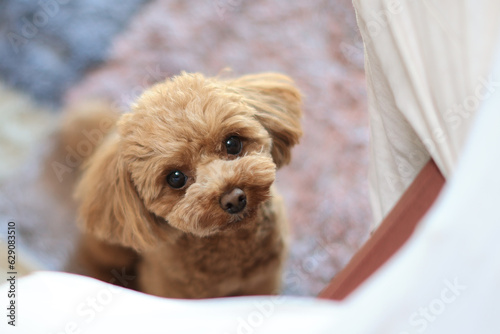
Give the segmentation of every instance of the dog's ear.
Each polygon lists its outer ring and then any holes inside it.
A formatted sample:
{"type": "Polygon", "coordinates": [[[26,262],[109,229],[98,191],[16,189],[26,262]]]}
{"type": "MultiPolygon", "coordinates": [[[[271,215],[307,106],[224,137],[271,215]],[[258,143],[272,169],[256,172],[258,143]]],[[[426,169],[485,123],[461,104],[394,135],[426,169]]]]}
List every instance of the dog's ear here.
{"type": "Polygon", "coordinates": [[[254,75],[247,75],[231,81],[230,86],[238,93],[243,96],[243,102],[254,108],[256,118],[266,129],[273,139],[272,157],[278,168],[290,162],[291,155],[290,153],[291,147],[297,144],[302,134],[300,122],[301,114],[301,96],[299,91],[294,85],[292,80],[287,76],[275,73],[263,73],[254,75]]]}
{"type": "Polygon", "coordinates": [[[101,145],[90,159],[84,166],[83,174],[76,188],[75,196],[79,203],[79,223],[87,233],[91,233],[99,239],[141,250],[156,240],[154,217],[148,212],[138,194],[124,160],[120,152],[120,138],[118,134],[114,134],[101,145]]]}

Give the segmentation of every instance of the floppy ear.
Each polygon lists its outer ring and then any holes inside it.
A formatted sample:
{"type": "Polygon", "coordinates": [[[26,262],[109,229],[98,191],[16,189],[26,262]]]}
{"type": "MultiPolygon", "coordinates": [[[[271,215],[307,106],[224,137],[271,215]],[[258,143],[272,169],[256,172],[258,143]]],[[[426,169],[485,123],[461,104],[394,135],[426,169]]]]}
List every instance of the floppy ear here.
{"type": "Polygon", "coordinates": [[[120,137],[116,134],[112,134],[98,149],[85,165],[82,177],[77,186],[75,196],[79,203],[79,212],[80,224],[86,232],[91,233],[99,239],[129,247],[139,250],[156,241],[154,230],[156,226],[152,214],[148,212],[139,196],[130,176],[123,158],[120,153],[120,137]]]}
{"type": "Polygon", "coordinates": [[[255,117],[266,129],[273,139],[272,156],[274,161],[278,168],[290,162],[291,156],[290,151],[292,146],[297,145],[302,134],[300,122],[301,114],[301,97],[300,93],[293,83],[292,79],[287,76],[275,73],[261,73],[263,74],[247,75],[231,81],[231,85],[239,94],[243,96],[243,102],[255,109],[255,117]]]}

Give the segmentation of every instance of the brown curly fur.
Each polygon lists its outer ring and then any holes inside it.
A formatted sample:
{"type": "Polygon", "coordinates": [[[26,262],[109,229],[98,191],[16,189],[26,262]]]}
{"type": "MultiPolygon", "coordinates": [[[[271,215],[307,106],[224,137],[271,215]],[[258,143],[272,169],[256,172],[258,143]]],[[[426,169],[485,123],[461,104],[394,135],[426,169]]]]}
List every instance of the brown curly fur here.
{"type": "Polygon", "coordinates": [[[165,297],[194,298],[277,293],[280,285],[280,276],[286,248],[287,226],[282,203],[273,186],[276,169],[290,162],[290,149],[300,139],[300,94],[288,77],[273,73],[249,75],[234,79],[206,78],[200,74],[183,74],[149,88],[138,100],[130,113],[124,114],[84,165],[75,193],[79,206],[80,225],[84,232],[73,266],[78,271],[109,282],[112,270],[134,270],[137,279],[129,286],[144,292],[165,297]],[[231,214],[221,209],[220,196],[236,187],[242,189],[247,195],[247,205],[241,213],[231,214]],[[166,177],[172,170],[181,170],[189,179],[182,189],[173,189],[166,183],[166,177]],[[223,142],[230,136],[239,136],[243,141],[243,150],[238,156],[228,155],[223,142]]]}

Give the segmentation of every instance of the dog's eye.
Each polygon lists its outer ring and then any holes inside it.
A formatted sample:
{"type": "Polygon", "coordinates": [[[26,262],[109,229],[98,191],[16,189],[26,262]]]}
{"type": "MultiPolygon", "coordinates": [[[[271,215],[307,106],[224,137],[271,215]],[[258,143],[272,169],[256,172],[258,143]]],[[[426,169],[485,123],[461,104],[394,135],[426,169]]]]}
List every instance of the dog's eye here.
{"type": "Polygon", "coordinates": [[[231,136],[225,140],[225,144],[226,148],[228,154],[233,155],[237,155],[241,153],[242,147],[242,143],[240,138],[236,136],[231,136]]]}
{"type": "Polygon", "coordinates": [[[187,177],[181,172],[177,170],[176,170],[167,175],[167,182],[170,186],[171,187],[175,189],[179,189],[183,187],[186,183],[187,181],[187,177]]]}

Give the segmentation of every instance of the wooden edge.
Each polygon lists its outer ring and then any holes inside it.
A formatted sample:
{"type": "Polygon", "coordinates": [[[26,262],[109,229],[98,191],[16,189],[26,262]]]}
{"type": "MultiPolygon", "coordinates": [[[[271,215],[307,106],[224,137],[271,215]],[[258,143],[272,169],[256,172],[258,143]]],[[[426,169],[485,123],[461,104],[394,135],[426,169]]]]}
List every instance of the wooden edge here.
{"type": "Polygon", "coordinates": [[[418,224],[437,198],[445,182],[444,178],[432,158],[422,169],[415,179],[380,225],[374,232],[370,238],[352,258],[345,268],[338,273],[318,296],[319,298],[335,300],[342,300],[352,292],[391,257],[410,237],[418,224]]]}

